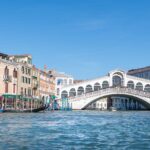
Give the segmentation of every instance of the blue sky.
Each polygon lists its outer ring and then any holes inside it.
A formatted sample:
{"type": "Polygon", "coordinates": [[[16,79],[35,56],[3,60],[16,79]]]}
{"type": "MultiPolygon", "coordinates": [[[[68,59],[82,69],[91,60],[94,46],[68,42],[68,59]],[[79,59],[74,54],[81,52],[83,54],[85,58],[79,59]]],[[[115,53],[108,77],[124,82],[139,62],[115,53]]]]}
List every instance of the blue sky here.
{"type": "Polygon", "coordinates": [[[111,70],[118,68],[126,70],[150,65],[150,0],[80,0],[6,0],[0,0],[0,51],[9,54],[24,54],[28,53],[33,55],[33,62],[38,68],[43,68],[44,64],[47,64],[48,68],[54,68],[58,70],[72,75],[78,79],[86,79],[93,78],[104,75],[111,70]]]}

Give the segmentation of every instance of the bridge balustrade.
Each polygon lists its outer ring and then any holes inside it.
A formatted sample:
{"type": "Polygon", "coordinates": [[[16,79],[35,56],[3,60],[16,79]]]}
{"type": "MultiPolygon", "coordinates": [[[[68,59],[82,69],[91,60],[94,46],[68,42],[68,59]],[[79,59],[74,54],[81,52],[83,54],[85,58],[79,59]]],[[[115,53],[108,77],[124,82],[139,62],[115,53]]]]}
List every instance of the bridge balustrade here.
{"type": "Polygon", "coordinates": [[[86,93],[82,95],[78,95],[74,97],[69,97],[68,100],[77,100],[84,99],[94,96],[103,95],[101,94],[105,95],[107,94],[109,95],[110,93],[114,93],[119,95],[120,94],[129,94],[136,95],[148,98],[150,98],[150,94],[149,92],[141,91],[125,87],[114,87],[116,88],[111,88],[101,89],[101,90],[88,93],[86,93]]]}

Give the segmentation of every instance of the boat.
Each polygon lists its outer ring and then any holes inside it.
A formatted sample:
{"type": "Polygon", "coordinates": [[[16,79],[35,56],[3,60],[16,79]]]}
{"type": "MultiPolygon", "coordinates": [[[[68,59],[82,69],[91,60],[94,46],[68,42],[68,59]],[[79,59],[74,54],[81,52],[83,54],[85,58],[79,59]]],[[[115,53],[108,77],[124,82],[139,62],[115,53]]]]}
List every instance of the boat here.
{"type": "Polygon", "coordinates": [[[0,113],[4,112],[3,111],[3,109],[0,109],[0,113]]]}
{"type": "Polygon", "coordinates": [[[32,109],[17,109],[19,110],[13,109],[4,109],[3,112],[6,113],[6,112],[11,113],[25,113],[38,112],[43,111],[47,109],[48,109],[49,105],[45,105],[38,108],[32,109]]]}
{"type": "Polygon", "coordinates": [[[112,111],[116,111],[118,110],[114,107],[110,107],[109,110],[112,111]]]}

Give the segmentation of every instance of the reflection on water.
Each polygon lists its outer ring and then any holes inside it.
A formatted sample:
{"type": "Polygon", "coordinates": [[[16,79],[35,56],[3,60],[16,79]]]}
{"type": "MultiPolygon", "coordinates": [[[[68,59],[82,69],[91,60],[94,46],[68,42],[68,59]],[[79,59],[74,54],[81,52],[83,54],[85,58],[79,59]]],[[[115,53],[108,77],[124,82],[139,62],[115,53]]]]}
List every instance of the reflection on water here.
{"type": "Polygon", "coordinates": [[[70,150],[83,149],[112,149],[116,150],[125,149],[150,149],[150,112],[146,111],[109,112],[95,111],[70,111],[68,112],[52,112],[27,114],[0,114],[0,149],[4,150],[7,149],[15,150],[17,149],[21,150],[32,149],[38,150],[45,149],[43,150],[62,149],[70,150]]]}

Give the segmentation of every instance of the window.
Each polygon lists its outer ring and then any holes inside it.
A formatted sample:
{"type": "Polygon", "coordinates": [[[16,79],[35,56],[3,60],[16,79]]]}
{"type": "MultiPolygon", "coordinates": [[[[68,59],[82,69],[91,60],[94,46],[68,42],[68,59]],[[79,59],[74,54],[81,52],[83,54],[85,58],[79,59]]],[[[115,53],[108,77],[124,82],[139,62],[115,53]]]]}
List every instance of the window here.
{"type": "Polygon", "coordinates": [[[13,72],[13,77],[16,78],[17,78],[17,72],[15,68],[13,72]]]}
{"type": "Polygon", "coordinates": [[[28,63],[31,64],[32,64],[32,59],[28,58],[28,63]]]}
{"type": "Polygon", "coordinates": [[[25,71],[26,69],[26,74],[28,74],[28,69],[26,67],[25,71]]]}
{"type": "Polygon", "coordinates": [[[118,85],[120,87],[122,85],[122,81],[121,77],[117,76],[113,76],[113,86],[117,87],[118,85]]]}
{"type": "Polygon", "coordinates": [[[22,76],[22,81],[24,84],[24,76],[22,76]]]}
{"type": "Polygon", "coordinates": [[[32,70],[28,69],[28,74],[31,75],[31,71],[32,70]]]}
{"type": "Polygon", "coordinates": [[[102,86],[103,90],[104,89],[109,87],[109,85],[108,81],[103,81],[102,86]]]}
{"type": "Polygon", "coordinates": [[[23,95],[23,87],[21,87],[21,95],[23,95]]]}
{"type": "Polygon", "coordinates": [[[24,67],[22,65],[22,72],[24,75],[24,67]]]}
{"type": "Polygon", "coordinates": [[[9,74],[9,70],[6,65],[4,72],[5,79],[8,79],[9,74]]]}
{"type": "Polygon", "coordinates": [[[63,81],[62,79],[58,79],[57,81],[57,85],[61,85],[63,81]]]}
{"type": "Polygon", "coordinates": [[[26,89],[25,87],[24,93],[26,96],[27,92],[26,89]]]}
{"type": "Polygon", "coordinates": [[[25,77],[25,83],[28,83],[28,79],[29,78],[25,77]]]}
{"type": "Polygon", "coordinates": [[[30,78],[28,78],[28,82],[30,85],[30,78]]]}

